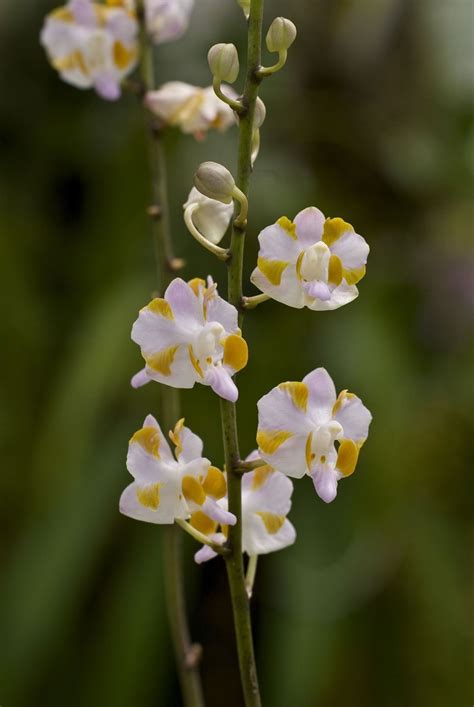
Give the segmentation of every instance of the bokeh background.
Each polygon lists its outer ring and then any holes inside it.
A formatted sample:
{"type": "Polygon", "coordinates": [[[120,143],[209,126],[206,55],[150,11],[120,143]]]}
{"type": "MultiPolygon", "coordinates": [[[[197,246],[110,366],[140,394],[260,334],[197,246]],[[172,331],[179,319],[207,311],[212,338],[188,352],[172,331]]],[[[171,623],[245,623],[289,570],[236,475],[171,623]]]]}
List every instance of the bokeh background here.
{"type": "MultiPolygon", "coordinates": [[[[286,69],[262,86],[268,114],[253,180],[246,274],[254,267],[258,231],[284,214],[291,217],[310,203],[352,222],[371,244],[368,273],[356,302],[331,314],[292,310],[271,302],[248,315],[245,326],[251,350],[250,365],[239,378],[242,451],[254,448],[257,398],[284,379],[297,380],[318,365],[328,367],[338,387],[358,392],[375,417],[356,475],[341,483],[337,501],[327,507],[315,497],[309,478],[296,484],[291,518],[299,531],[296,546],[261,560],[252,610],[265,706],[452,707],[471,704],[468,563],[473,432],[469,417],[472,377],[472,185],[474,134],[472,123],[472,0],[297,0],[267,0],[266,25],[278,13],[291,17],[300,30],[286,69]]],[[[140,365],[139,349],[129,340],[131,323],[154,289],[153,249],[145,210],[150,192],[143,117],[132,95],[113,105],[63,84],[48,65],[38,41],[39,27],[54,2],[2,0],[0,11],[0,198],[2,323],[1,474],[0,701],[3,707],[155,707],[180,705],[163,600],[160,529],[119,516],[118,497],[129,478],[124,465],[128,438],[158,405],[158,385],[132,392],[127,381],[140,365]]],[[[194,639],[204,643],[203,682],[209,707],[242,705],[225,576],[220,560],[200,568],[192,564],[193,541],[186,541],[189,611],[194,639]]],[[[224,286],[224,270],[186,234],[181,209],[198,162],[211,158],[235,167],[237,131],[209,135],[204,143],[171,131],[167,138],[172,216],[177,252],[188,261],[185,277],[212,275],[224,286]]],[[[233,41],[243,50],[246,26],[233,0],[198,0],[189,34],[156,53],[159,82],[175,78],[208,86],[207,48],[216,41],[233,41]]],[[[209,388],[182,394],[186,422],[204,438],[206,454],[218,464],[223,461],[217,402],[209,388]]]]}

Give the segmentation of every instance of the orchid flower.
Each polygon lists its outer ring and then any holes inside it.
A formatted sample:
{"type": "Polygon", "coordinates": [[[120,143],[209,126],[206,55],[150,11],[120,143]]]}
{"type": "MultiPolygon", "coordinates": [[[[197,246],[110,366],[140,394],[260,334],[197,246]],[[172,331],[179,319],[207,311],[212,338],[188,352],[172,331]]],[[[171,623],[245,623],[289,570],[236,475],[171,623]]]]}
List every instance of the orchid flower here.
{"type": "Polygon", "coordinates": [[[143,427],[130,438],[127,459],[127,467],[134,480],[122,493],[120,501],[120,512],[137,520],[159,524],[171,524],[176,520],[184,520],[196,514],[203,514],[213,522],[233,526],[236,522],[235,516],[219,505],[218,501],[226,494],[227,486],[224,474],[211,465],[210,461],[202,456],[203,444],[200,438],[184,425],[184,419],[179,420],[170,436],[175,446],[174,455],[156,420],[151,414],[145,418],[143,427]]]}
{"type": "Polygon", "coordinates": [[[53,67],[57,70],[64,81],[80,89],[94,88],[101,97],[107,100],[117,100],[121,95],[120,82],[136,65],[138,50],[137,40],[138,26],[134,13],[118,3],[109,6],[85,0],[71,0],[68,4],[53,11],[46,18],[41,35],[40,40],[46,51],[53,67]]]}
{"type": "MultiPolygon", "coordinates": [[[[223,132],[237,121],[231,108],[216,96],[212,87],[202,88],[178,81],[172,81],[165,84],[155,91],[150,91],[146,94],[145,103],[151,112],[163,120],[166,124],[179,127],[184,134],[192,134],[198,139],[202,139],[210,128],[223,132]]],[[[231,86],[225,86],[225,93],[230,97],[237,97],[231,86]]]]}
{"type": "Polygon", "coordinates": [[[193,221],[196,227],[203,236],[209,241],[214,244],[218,244],[222,239],[226,232],[233,214],[234,207],[232,202],[228,204],[209,198],[193,187],[190,192],[187,200],[183,206],[185,210],[190,206],[195,204],[196,208],[193,211],[193,221]]]}
{"type": "Polygon", "coordinates": [[[354,473],[360,449],[367,438],[372,415],[358,397],[344,389],[337,398],[332,379],[324,368],[318,368],[307,375],[302,382],[289,382],[280,384],[259,400],[258,407],[259,417],[257,439],[260,456],[277,470],[292,477],[301,478],[307,473],[312,479],[317,493],[323,501],[329,503],[336,497],[338,480],[354,473]]]}
{"type": "MultiPolygon", "coordinates": [[[[264,465],[244,475],[242,481],[242,550],[250,556],[265,554],[282,549],[294,543],[296,538],[296,531],[287,516],[291,508],[291,497],[293,490],[293,485],[289,478],[268,465],[264,465]]],[[[222,532],[217,532],[218,528],[216,523],[203,523],[198,526],[215,544],[224,544],[226,537],[226,527],[222,528],[222,532]]],[[[201,563],[213,558],[218,554],[209,546],[205,545],[195,555],[195,562],[201,563]]],[[[222,497],[218,502],[223,509],[227,510],[227,497],[222,497]]],[[[258,457],[257,450],[246,458],[252,460],[258,457]]]]}
{"type": "Polygon", "coordinates": [[[191,13],[194,5],[194,0],[145,0],[145,13],[147,30],[155,43],[159,44],[179,39],[187,30],[191,13]]]}
{"type": "Polygon", "coordinates": [[[260,290],[271,298],[295,308],[307,307],[313,310],[332,310],[350,302],[358,296],[357,283],[364,277],[369,248],[364,238],[356,233],[351,225],[340,218],[326,219],[321,211],[314,207],[309,207],[298,213],[293,223],[286,217],[282,217],[274,224],[264,229],[259,236],[259,250],[257,266],[250,279],[260,290]]]}
{"type": "Polygon", "coordinates": [[[138,387],[152,380],[179,388],[193,388],[196,382],[209,386],[222,398],[235,402],[238,397],[238,390],[231,376],[246,366],[248,359],[248,349],[238,326],[238,314],[236,308],[220,297],[215,284],[208,278],[207,287],[205,281],[197,278],[187,283],[177,277],[169,285],[163,298],[155,298],[141,310],[132,330],[132,338],[140,347],[147,366],[132,378],[132,386],[138,387]]]}

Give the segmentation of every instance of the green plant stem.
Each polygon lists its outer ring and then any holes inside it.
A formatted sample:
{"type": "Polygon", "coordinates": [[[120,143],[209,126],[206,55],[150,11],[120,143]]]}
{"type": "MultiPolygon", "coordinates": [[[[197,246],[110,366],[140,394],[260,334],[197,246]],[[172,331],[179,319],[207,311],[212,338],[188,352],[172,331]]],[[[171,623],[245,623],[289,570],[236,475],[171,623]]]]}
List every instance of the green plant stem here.
{"type": "MultiPolygon", "coordinates": [[[[220,404],[226,466],[228,478],[229,511],[235,514],[238,520],[236,525],[229,527],[228,545],[230,552],[226,559],[226,564],[232,604],[242,686],[246,707],[260,707],[261,701],[259,691],[252,635],[249,600],[246,588],[242,552],[242,521],[241,476],[238,470],[240,462],[240,458],[235,404],[222,400],[220,404]]],[[[252,137],[256,101],[261,80],[258,75],[261,62],[261,44],[264,0],[252,0],[248,25],[247,71],[246,81],[242,102],[244,107],[239,117],[239,135],[238,166],[236,180],[237,187],[248,197],[251,171],[252,137]]],[[[228,262],[228,298],[232,304],[241,310],[243,265],[246,224],[239,223],[240,204],[236,204],[230,249],[231,256],[228,262]]]]}
{"type": "MultiPolygon", "coordinates": [[[[177,669],[183,700],[185,707],[204,707],[204,702],[199,671],[201,647],[192,643],[186,615],[185,587],[182,558],[182,530],[176,525],[162,527],[164,577],[166,604],[177,669]]],[[[169,216],[166,167],[166,158],[162,141],[162,132],[157,120],[146,110],[147,132],[148,130],[153,202],[148,211],[151,218],[157,270],[158,288],[163,293],[172,278],[173,272],[181,263],[174,258],[173,254],[169,216]]],[[[179,390],[167,386],[160,386],[161,419],[165,429],[172,429],[180,415],[179,390]]],[[[142,17],[142,32],[141,36],[142,56],[141,70],[143,83],[146,90],[155,88],[153,58],[153,48],[146,34],[142,17]]]]}

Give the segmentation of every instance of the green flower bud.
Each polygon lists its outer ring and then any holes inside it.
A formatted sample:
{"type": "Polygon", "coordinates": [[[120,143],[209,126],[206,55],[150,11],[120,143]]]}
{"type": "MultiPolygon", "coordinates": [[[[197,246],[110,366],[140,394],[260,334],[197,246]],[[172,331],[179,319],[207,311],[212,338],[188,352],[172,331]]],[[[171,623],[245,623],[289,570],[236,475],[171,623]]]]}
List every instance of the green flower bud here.
{"type": "Polygon", "coordinates": [[[250,0],[237,0],[237,1],[239,5],[242,9],[246,18],[248,18],[250,13],[250,0]]]}
{"type": "Polygon", "coordinates": [[[194,177],[194,185],[200,193],[212,199],[225,203],[229,203],[232,201],[236,187],[234,179],[229,170],[222,165],[208,160],[200,165],[194,177]]]}
{"type": "Polygon", "coordinates": [[[292,45],[295,40],[297,32],[295,25],[291,20],[282,17],[278,17],[273,20],[266,37],[266,44],[269,52],[278,52],[285,51],[292,45]]]}
{"type": "Polygon", "coordinates": [[[212,74],[216,79],[230,83],[234,83],[238,76],[239,72],[239,60],[236,47],[232,44],[219,43],[211,47],[208,53],[208,63],[212,74]]]}

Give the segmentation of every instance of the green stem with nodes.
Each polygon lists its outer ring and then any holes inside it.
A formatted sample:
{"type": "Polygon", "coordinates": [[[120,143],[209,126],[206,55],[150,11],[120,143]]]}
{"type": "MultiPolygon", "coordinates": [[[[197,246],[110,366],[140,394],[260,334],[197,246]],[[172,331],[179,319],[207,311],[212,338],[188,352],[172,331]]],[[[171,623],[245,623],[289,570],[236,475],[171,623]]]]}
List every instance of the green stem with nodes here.
{"type": "MultiPolygon", "coordinates": [[[[199,671],[199,664],[202,652],[200,645],[192,643],[187,620],[182,557],[182,533],[177,525],[162,527],[164,577],[166,601],[168,617],[182,695],[185,707],[204,707],[204,702],[199,671]]],[[[173,272],[183,266],[183,261],[175,258],[173,254],[169,217],[166,171],[166,160],[162,139],[162,130],[156,119],[146,110],[152,182],[152,191],[153,203],[148,210],[151,220],[156,259],[157,274],[159,291],[163,292],[172,278],[173,272]]],[[[151,90],[155,87],[153,46],[147,37],[142,6],[139,12],[141,19],[141,73],[145,90],[151,90]]],[[[180,415],[179,390],[166,386],[160,386],[161,418],[165,429],[172,429],[180,415]]]]}
{"type": "MultiPolygon", "coordinates": [[[[242,551],[242,514],[240,458],[235,404],[221,399],[220,405],[228,486],[229,511],[237,516],[237,524],[229,527],[228,547],[231,553],[225,558],[232,603],[241,678],[244,697],[246,707],[257,707],[261,706],[252,636],[249,601],[246,587],[242,551]]],[[[239,136],[238,165],[236,181],[237,187],[248,197],[251,171],[252,139],[256,100],[261,80],[258,75],[261,62],[262,27],[263,19],[263,0],[251,0],[248,28],[247,74],[242,102],[243,108],[239,116],[239,136]]],[[[228,297],[230,302],[240,310],[242,301],[242,283],[244,248],[246,229],[246,222],[239,219],[240,211],[240,204],[236,204],[230,250],[231,254],[228,264],[228,297]]]]}

